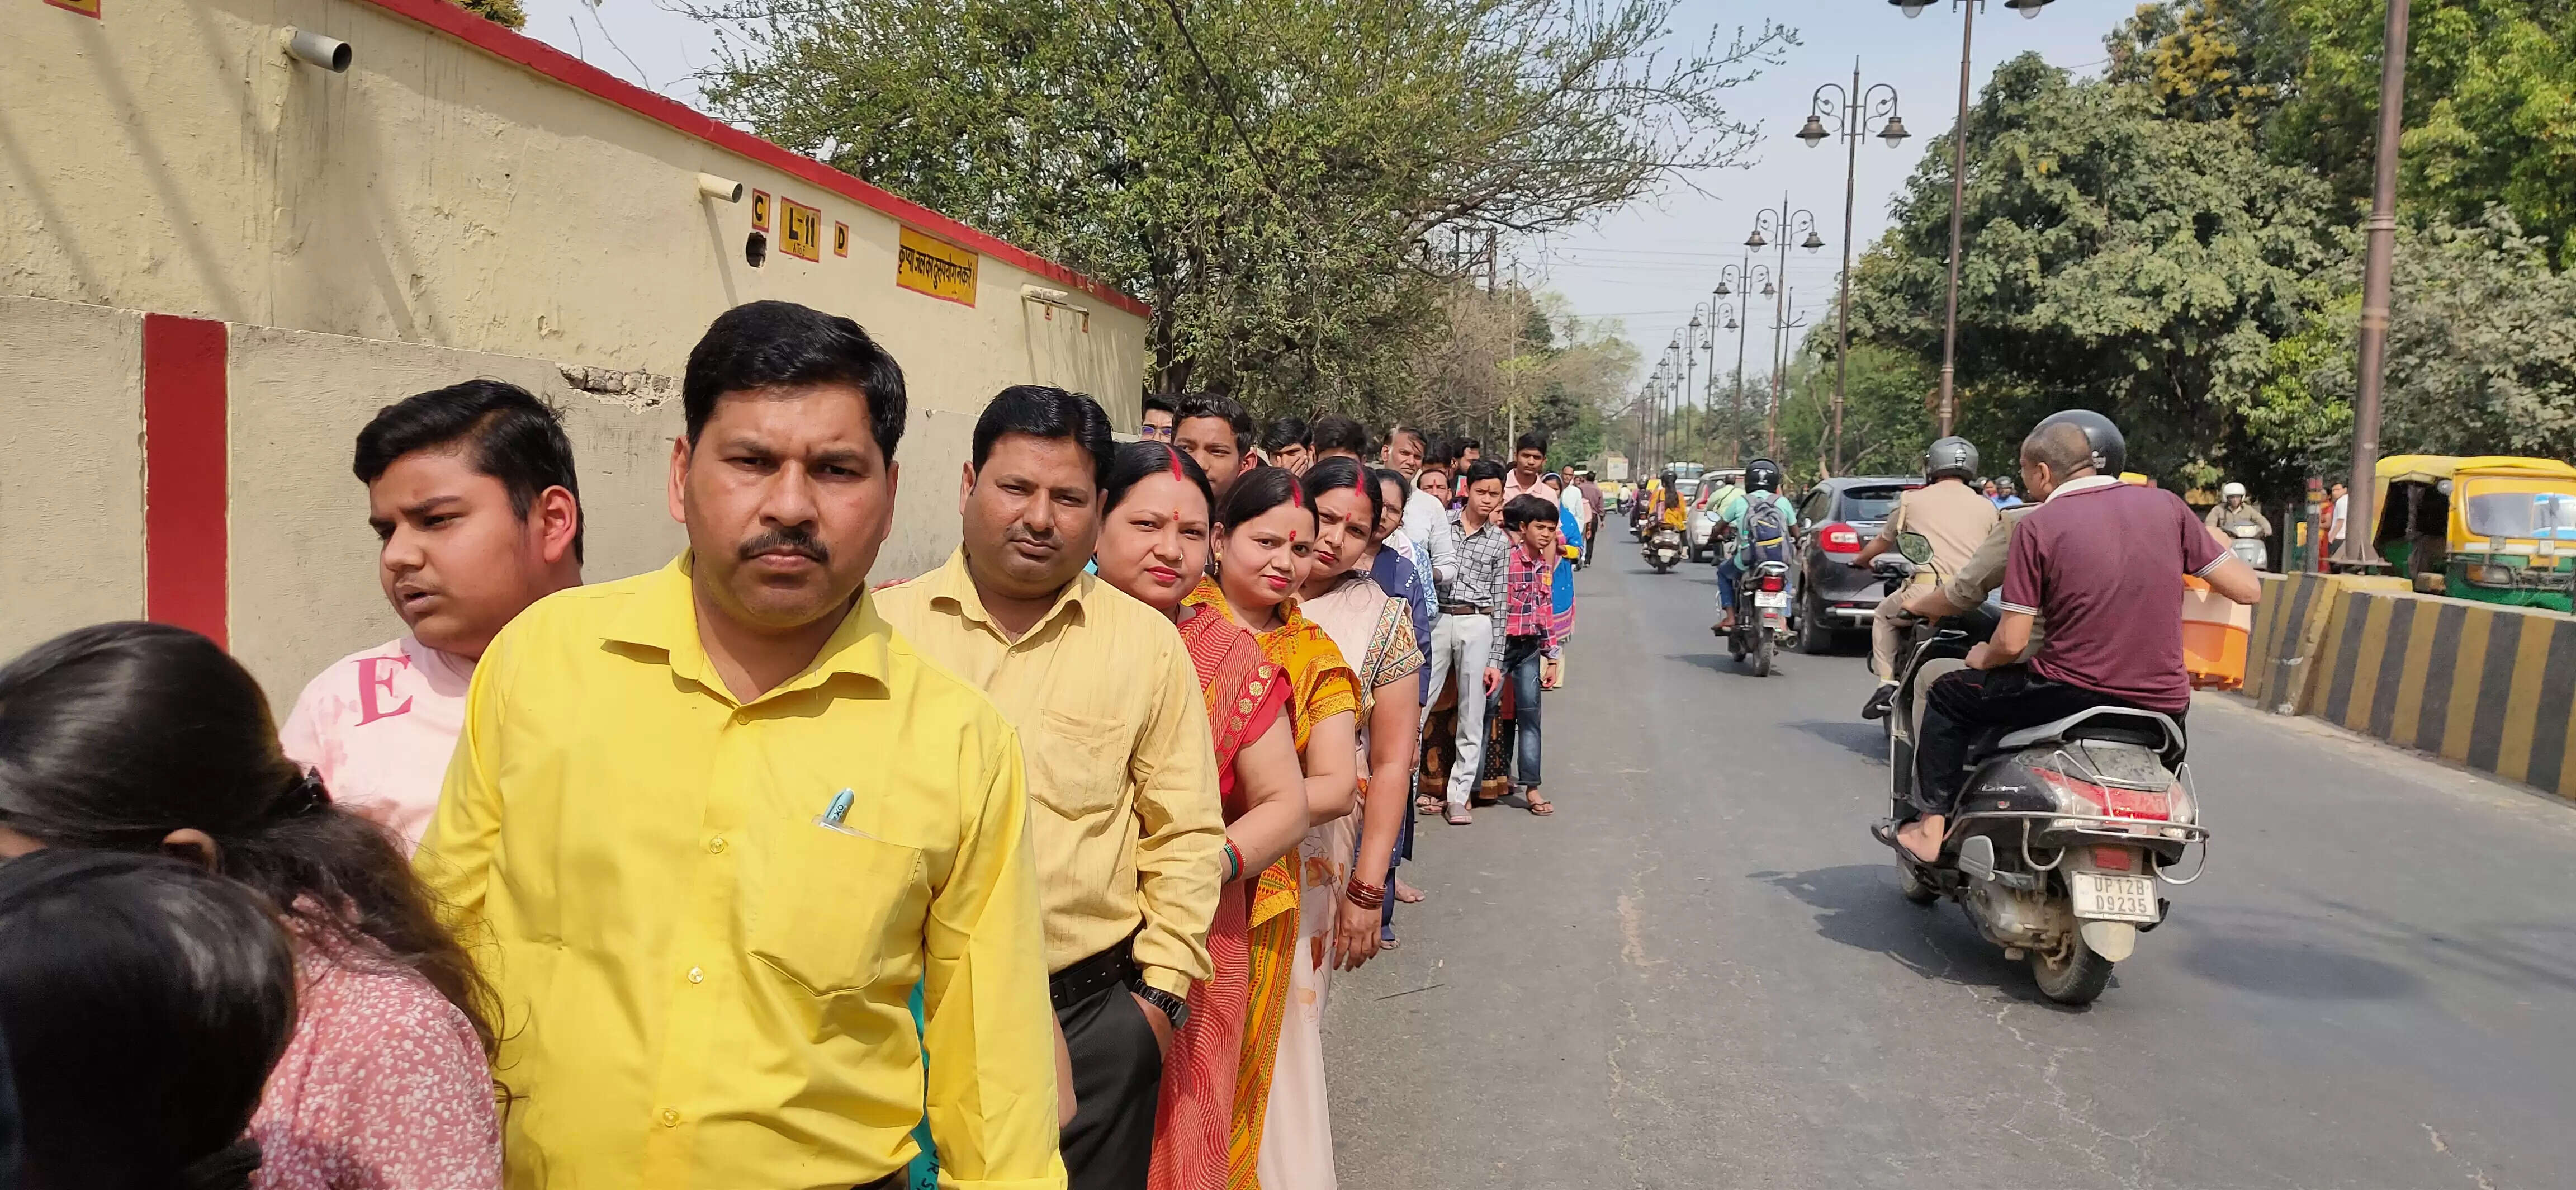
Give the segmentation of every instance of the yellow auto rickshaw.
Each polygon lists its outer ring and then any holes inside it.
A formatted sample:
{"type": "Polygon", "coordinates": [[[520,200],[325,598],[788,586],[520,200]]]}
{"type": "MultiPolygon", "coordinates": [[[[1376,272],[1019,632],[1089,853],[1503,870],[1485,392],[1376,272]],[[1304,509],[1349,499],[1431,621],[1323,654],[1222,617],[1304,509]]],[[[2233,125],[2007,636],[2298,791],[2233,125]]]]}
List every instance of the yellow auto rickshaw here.
{"type": "Polygon", "coordinates": [[[2493,603],[2576,612],[2576,467],[2562,461],[2505,456],[2458,457],[2411,455],[2383,458],[2377,466],[2377,524],[2372,543],[2399,573],[2413,577],[2418,589],[2493,603]]]}

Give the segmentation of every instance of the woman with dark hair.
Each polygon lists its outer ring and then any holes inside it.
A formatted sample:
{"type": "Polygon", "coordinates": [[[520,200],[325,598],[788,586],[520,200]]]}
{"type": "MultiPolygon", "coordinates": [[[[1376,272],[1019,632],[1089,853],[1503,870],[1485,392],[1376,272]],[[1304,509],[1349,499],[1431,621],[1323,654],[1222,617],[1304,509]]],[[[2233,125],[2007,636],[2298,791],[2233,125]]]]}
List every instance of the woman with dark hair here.
{"type": "MultiPolygon", "coordinates": [[[[1306,827],[1328,823],[1351,812],[1356,786],[1358,685],[1356,675],[1326,632],[1299,613],[1295,595],[1311,563],[1319,519],[1294,476],[1282,469],[1266,468],[1240,476],[1226,493],[1215,514],[1217,574],[1200,582],[1187,598],[1192,607],[1218,612],[1253,633],[1264,652],[1286,675],[1291,689],[1287,709],[1304,776],[1306,827]]],[[[1300,944],[1299,874],[1291,854],[1263,869],[1247,912],[1250,983],[1244,1045],[1240,1060],[1229,1152],[1229,1185],[1263,1184],[1286,1190],[1296,1184],[1274,1179],[1265,1139],[1274,1078],[1284,1063],[1321,1063],[1319,1038],[1312,1052],[1285,1053],[1282,1031],[1290,1008],[1292,971],[1300,944]]]]}
{"type": "MultiPolygon", "coordinates": [[[[1417,698],[1414,761],[1419,763],[1424,737],[1421,720],[1434,692],[1428,687],[1431,634],[1437,613],[1432,566],[1418,542],[1410,553],[1395,547],[1404,538],[1400,531],[1410,490],[1404,475],[1392,469],[1372,467],[1369,472],[1378,482],[1383,500],[1377,534],[1356,568],[1368,572],[1389,595],[1406,602],[1412,613],[1416,641],[1424,661],[1417,698]]],[[[1394,949],[1396,940],[1392,925],[1395,902],[1418,903],[1425,897],[1397,875],[1402,863],[1413,858],[1414,814],[1404,814],[1387,880],[1389,903],[1381,916],[1381,949],[1394,949]]]]}
{"type": "Polygon", "coordinates": [[[208,639],[181,628],[135,622],[96,625],[59,636],[0,668],[0,857],[46,847],[164,853],[191,860],[247,886],[274,906],[294,943],[302,1013],[250,1129],[265,1153],[257,1183],[265,1190],[498,1187],[499,1137],[489,1059],[495,1039],[489,987],[435,915],[431,899],[384,828],[335,806],[324,787],[283,755],[265,695],[250,674],[208,639]]]}
{"type": "Polygon", "coordinates": [[[262,1148],[243,1134],[296,1020],[296,979],[288,942],[267,904],[249,889],[172,858],[132,853],[58,849],[0,864],[0,1028],[12,1043],[1,1078],[14,1085],[25,1127],[22,1151],[0,1179],[28,1190],[236,1190],[249,1185],[262,1148]]]}
{"type": "Polygon", "coordinates": [[[1212,488],[1190,455],[1156,442],[1121,446],[1112,462],[1096,556],[1101,579],[1173,618],[1195,664],[1209,714],[1227,830],[1226,881],[1207,939],[1214,974],[1191,988],[1187,1023],[1165,1057],[1148,1185],[1155,1190],[1213,1190],[1224,1185],[1249,991],[1246,884],[1291,850],[1307,829],[1304,789],[1287,708],[1291,685],[1250,633],[1221,614],[1183,602],[1206,569],[1212,549],[1212,488]]]}

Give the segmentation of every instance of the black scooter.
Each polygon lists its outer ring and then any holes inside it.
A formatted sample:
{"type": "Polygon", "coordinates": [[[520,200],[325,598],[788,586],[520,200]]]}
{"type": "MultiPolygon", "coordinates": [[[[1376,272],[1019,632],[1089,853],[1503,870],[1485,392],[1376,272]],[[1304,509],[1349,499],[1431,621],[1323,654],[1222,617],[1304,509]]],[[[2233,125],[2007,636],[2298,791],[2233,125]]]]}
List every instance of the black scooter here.
{"type": "MultiPolygon", "coordinates": [[[[2114,963],[2130,958],[2139,935],[2161,923],[2170,907],[2156,886],[2190,884],[2205,866],[2209,831],[2199,824],[2180,723],[2153,711],[2097,707],[2042,726],[1979,738],[1970,748],[1968,777],[1936,862],[1926,863],[1895,841],[1895,824],[1912,818],[1924,693],[1939,676],[1964,667],[1971,648],[1991,638],[2000,618],[1991,602],[1962,615],[1912,624],[1899,659],[1902,678],[1887,719],[1893,816],[1873,830],[1894,852],[1901,895],[1925,906],[1945,897],[1959,902],[1981,934],[2015,960],[2027,958],[2041,994],[2061,1004],[2085,1005],[2105,991],[2114,963]],[[2203,844],[2202,864],[2181,878],[2171,872],[2193,843],[2203,844]]],[[[1893,590],[1932,558],[1928,540],[1909,532],[1899,538],[1904,562],[1879,571],[1893,590]]]]}

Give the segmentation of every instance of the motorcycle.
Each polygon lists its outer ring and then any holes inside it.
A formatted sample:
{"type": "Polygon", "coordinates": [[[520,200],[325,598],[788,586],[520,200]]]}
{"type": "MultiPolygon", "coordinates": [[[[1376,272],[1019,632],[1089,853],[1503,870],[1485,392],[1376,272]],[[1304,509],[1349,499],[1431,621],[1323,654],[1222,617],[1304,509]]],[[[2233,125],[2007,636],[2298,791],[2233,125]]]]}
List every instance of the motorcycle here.
{"type": "Polygon", "coordinates": [[[1681,557],[1683,550],[1680,534],[1668,526],[1658,526],[1643,546],[1644,560],[1659,574],[1668,572],[1681,557]]]}
{"type": "MultiPolygon", "coordinates": [[[[2040,992],[2057,1004],[2086,1005],[2104,992],[2115,964],[2132,957],[2138,937],[2165,921],[2171,908],[2156,886],[2189,884],[2205,870],[2208,839],[2184,758],[2187,740],[2180,724],[2161,713],[2122,707],[2095,707],[2051,723],[1975,740],[1967,761],[1970,770],[1936,862],[1925,863],[1894,839],[1894,825],[1911,817],[1925,692],[1940,675],[1965,667],[1970,649],[1992,636],[2000,618],[1991,602],[1964,615],[1912,623],[1899,658],[1902,679],[1888,716],[1890,790],[1895,816],[1874,832],[1894,851],[1900,894],[1917,905],[1956,900],[1979,931],[2011,960],[2027,959],[2040,992]],[[2201,844],[2201,864],[2183,877],[2174,872],[2193,844],[2201,844]]],[[[1931,545],[1917,533],[1900,535],[1900,551],[1913,568],[1929,564],[1931,545]]]]}
{"type": "Polygon", "coordinates": [[[1773,669],[1773,657],[1788,635],[1787,621],[1789,565],[1778,561],[1761,561],[1745,569],[1737,579],[1734,625],[1727,631],[1728,647],[1733,660],[1741,664],[1750,655],[1754,676],[1768,676],[1773,669]]]}

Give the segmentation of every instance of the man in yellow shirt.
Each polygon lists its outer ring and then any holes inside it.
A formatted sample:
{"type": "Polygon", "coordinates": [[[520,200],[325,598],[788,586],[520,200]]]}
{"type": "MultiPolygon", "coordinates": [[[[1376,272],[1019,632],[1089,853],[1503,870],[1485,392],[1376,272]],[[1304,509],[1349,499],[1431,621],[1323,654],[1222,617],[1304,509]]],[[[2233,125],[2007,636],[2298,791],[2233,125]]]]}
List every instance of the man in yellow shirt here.
{"type": "Polygon", "coordinates": [[[1142,1190],[1147,1181],[1164,1051],[1185,1019],[1188,987],[1212,974],[1205,938],[1230,867],[1207,718],[1193,663],[1169,619],[1083,570],[1097,540],[1113,446],[1107,417],[1091,398],[1050,386],[1014,386],[997,395],[980,416],[961,483],[962,546],[940,570],[877,592],[875,603],[904,640],[988,694],[1018,728],[1027,762],[1031,845],[1039,875],[1050,989],[1070,1054],[1077,1115],[1062,1133],[1063,1158],[1074,1190],[1142,1190]]]}
{"type": "Polygon", "coordinates": [[[899,1186],[926,1109],[948,1187],[1042,1190],[1064,1187],[1035,872],[1025,846],[1027,805],[1017,736],[985,696],[913,652],[862,594],[892,516],[906,400],[899,366],[853,322],[788,303],[759,301],[722,314],[691,354],[682,390],[687,433],[674,443],[668,497],[690,549],[661,571],[542,599],[502,631],[478,665],[443,798],[417,861],[496,988],[504,1023],[497,1076],[518,1099],[506,1114],[505,1175],[511,1190],[838,1190],[899,1186]],[[917,984],[925,1000],[918,1033],[907,1001],[917,984]]]}

